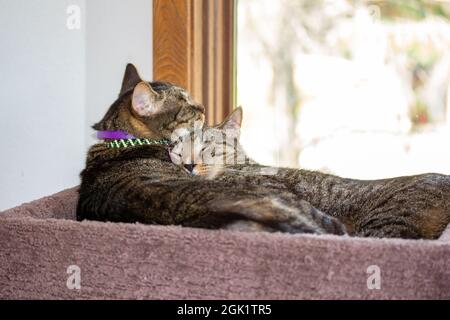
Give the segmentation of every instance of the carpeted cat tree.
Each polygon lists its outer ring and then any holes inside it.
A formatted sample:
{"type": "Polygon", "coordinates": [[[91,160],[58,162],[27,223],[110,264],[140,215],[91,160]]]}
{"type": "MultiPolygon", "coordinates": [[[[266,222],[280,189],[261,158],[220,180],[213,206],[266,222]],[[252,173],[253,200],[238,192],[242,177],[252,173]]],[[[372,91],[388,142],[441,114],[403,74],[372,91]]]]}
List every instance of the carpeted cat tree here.
{"type": "Polygon", "coordinates": [[[235,232],[159,226],[75,221],[75,208],[78,191],[74,188],[0,213],[0,299],[103,299],[107,298],[156,299],[394,299],[420,299],[427,298],[450,299],[450,228],[436,241],[353,238],[349,237],[235,232]]]}

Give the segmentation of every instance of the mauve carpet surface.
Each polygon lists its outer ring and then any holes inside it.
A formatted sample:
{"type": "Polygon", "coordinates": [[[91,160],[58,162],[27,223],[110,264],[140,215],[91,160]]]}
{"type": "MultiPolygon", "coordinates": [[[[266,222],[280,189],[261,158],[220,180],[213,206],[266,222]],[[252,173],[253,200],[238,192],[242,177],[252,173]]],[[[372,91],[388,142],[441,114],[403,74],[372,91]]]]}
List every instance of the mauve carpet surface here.
{"type": "Polygon", "coordinates": [[[450,299],[450,227],[438,241],[367,239],[348,237],[235,232],[219,230],[206,230],[189,228],[74,221],[77,196],[76,187],[59,193],[0,213],[0,299],[106,299],[110,298],[157,299],[419,299],[429,298],[450,299]],[[81,271],[81,288],[72,290],[67,287],[67,267],[77,265],[81,271]],[[368,277],[367,268],[372,265],[379,266],[381,273],[381,288],[370,290],[367,286],[368,277]]]}

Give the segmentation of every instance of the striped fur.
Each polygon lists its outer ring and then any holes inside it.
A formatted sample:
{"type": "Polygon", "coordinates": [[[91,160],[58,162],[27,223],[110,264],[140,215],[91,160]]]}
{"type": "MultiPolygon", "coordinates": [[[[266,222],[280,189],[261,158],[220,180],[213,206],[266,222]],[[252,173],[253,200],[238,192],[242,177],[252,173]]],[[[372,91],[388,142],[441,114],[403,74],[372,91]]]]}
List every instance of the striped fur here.
{"type": "MultiPolygon", "coordinates": [[[[306,202],[309,206],[340,220],[351,235],[366,237],[412,238],[435,239],[439,237],[450,221],[450,176],[433,173],[380,180],[364,181],[344,178],[319,172],[288,168],[275,168],[260,165],[248,159],[242,147],[236,140],[236,134],[229,139],[210,139],[209,136],[219,136],[223,130],[224,124],[213,128],[204,128],[201,136],[194,132],[180,140],[173,148],[179,152],[178,157],[181,164],[190,163],[190,173],[208,180],[220,181],[239,185],[260,186],[266,188],[272,188],[277,192],[289,192],[297,196],[297,207],[306,202]],[[191,148],[198,151],[190,157],[182,157],[180,151],[191,141],[198,145],[191,148]],[[224,157],[231,159],[245,159],[245,162],[225,163],[224,157]],[[205,135],[204,131],[210,131],[210,135],[205,135]]],[[[328,231],[333,229],[334,220],[324,221],[319,225],[328,225],[328,231]]],[[[319,219],[323,219],[321,214],[319,219]]]]}
{"type": "MultiPolygon", "coordinates": [[[[325,215],[304,201],[300,206],[294,194],[243,182],[237,186],[234,182],[216,180],[208,180],[188,174],[185,170],[171,162],[169,155],[169,146],[163,144],[129,143],[123,141],[124,148],[114,147],[107,143],[93,145],[88,152],[86,166],[81,175],[81,183],[77,208],[77,219],[119,222],[136,222],[148,224],[174,224],[186,226],[208,228],[227,228],[236,223],[256,223],[267,231],[280,231],[294,233],[332,233],[343,234],[346,229],[335,219],[325,215]]],[[[128,65],[119,97],[99,123],[93,127],[98,130],[124,130],[139,138],[146,139],[168,139],[178,128],[194,128],[194,122],[203,121],[203,108],[194,102],[183,89],[167,83],[155,82],[143,85],[155,96],[152,101],[158,100],[158,112],[156,116],[143,117],[136,114],[133,109],[134,90],[143,83],[133,66],[128,65]]]]}
{"type": "Polygon", "coordinates": [[[238,185],[234,182],[205,179],[191,175],[170,161],[167,147],[159,145],[144,145],[131,148],[117,149],[108,148],[105,144],[96,144],[89,150],[86,167],[81,174],[82,181],[77,209],[77,219],[120,222],[138,222],[148,224],[174,224],[193,227],[210,228],[226,228],[237,221],[256,222],[266,231],[279,231],[291,233],[326,233],[345,234],[345,228],[334,218],[325,215],[304,201],[300,206],[293,193],[280,191],[274,192],[274,188],[268,188],[243,182],[238,185]]]}

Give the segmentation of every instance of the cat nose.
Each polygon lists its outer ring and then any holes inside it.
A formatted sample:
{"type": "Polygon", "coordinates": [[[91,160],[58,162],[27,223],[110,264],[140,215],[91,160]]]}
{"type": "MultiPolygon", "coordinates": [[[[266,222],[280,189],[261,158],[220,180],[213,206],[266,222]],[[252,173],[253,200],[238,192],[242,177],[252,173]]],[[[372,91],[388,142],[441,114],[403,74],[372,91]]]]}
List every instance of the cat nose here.
{"type": "Polygon", "coordinates": [[[193,164],[184,164],[184,168],[187,170],[189,171],[187,172],[192,172],[194,168],[195,165],[193,164]]]}

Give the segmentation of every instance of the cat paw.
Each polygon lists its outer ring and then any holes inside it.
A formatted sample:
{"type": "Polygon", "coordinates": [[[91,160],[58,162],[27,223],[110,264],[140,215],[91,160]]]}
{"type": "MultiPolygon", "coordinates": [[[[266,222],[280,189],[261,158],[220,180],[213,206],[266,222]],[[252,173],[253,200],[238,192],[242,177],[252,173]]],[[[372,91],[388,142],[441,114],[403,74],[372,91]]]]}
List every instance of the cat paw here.
{"type": "Polygon", "coordinates": [[[307,201],[301,201],[296,208],[297,211],[289,220],[278,223],[281,230],[290,233],[303,233],[326,234],[342,235],[347,234],[345,226],[337,219],[324,213],[310,205],[307,201]]]}

